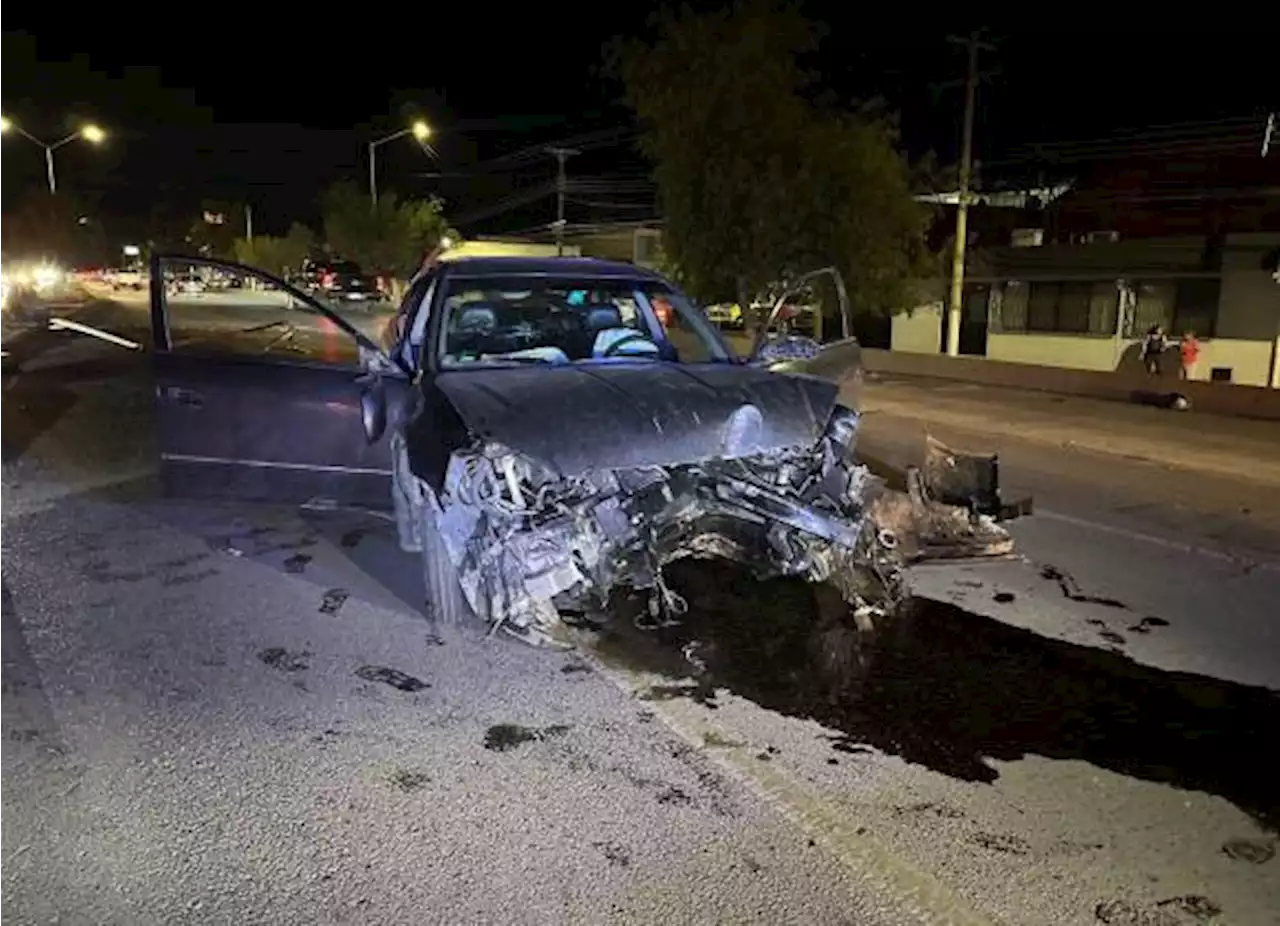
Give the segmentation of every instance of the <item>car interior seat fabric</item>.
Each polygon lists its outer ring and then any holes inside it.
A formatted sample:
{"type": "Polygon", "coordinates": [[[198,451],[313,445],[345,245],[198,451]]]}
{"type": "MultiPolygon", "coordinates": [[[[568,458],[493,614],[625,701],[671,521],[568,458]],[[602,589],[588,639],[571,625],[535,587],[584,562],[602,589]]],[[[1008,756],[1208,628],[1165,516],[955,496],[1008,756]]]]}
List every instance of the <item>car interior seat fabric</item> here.
{"type": "Polygon", "coordinates": [[[624,327],[620,309],[612,304],[590,306],[586,316],[586,327],[593,332],[598,332],[604,330],[624,327]]]}
{"type": "Polygon", "coordinates": [[[647,339],[648,335],[628,327],[611,327],[597,332],[590,355],[596,359],[605,357],[610,347],[627,339],[627,343],[611,356],[620,357],[641,355],[650,356],[660,354],[660,349],[657,344],[647,340],[639,340],[638,336],[647,339]]]}
{"type": "Polygon", "coordinates": [[[460,308],[455,315],[455,324],[451,327],[455,330],[461,332],[485,332],[492,331],[497,325],[497,314],[491,306],[481,303],[470,303],[460,308]]]}
{"type": "Polygon", "coordinates": [[[506,356],[516,358],[532,358],[555,364],[565,364],[570,362],[568,355],[558,347],[548,345],[509,352],[506,356]]]}

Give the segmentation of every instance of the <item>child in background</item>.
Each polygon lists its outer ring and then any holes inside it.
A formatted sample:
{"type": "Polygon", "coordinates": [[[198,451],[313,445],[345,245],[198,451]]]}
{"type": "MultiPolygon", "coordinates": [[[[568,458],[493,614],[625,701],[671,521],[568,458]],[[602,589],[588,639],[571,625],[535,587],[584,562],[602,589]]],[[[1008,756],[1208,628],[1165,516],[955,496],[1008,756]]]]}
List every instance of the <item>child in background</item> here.
{"type": "Polygon", "coordinates": [[[1184,332],[1179,346],[1180,356],[1180,380],[1193,380],[1196,364],[1200,353],[1200,345],[1193,332],[1189,330],[1184,332]]]}

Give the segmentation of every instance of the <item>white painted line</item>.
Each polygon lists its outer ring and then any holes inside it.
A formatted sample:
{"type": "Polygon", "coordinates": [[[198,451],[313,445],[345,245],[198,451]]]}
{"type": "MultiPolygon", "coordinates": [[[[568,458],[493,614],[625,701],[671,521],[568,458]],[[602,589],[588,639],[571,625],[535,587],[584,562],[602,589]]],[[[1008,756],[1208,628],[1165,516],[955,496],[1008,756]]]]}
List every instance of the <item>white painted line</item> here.
{"type": "Polygon", "coordinates": [[[141,349],[141,344],[84,324],[63,318],[51,318],[49,322],[49,329],[54,331],[69,330],[84,334],[134,350],[141,349]]]}
{"type": "Polygon", "coordinates": [[[246,466],[256,468],[266,468],[341,473],[357,475],[379,475],[392,476],[391,470],[387,469],[301,463],[281,461],[270,461],[183,454],[160,453],[161,459],[179,462],[246,466]]]}
{"type": "Polygon", "coordinates": [[[1237,556],[1215,549],[1173,540],[1120,527],[1092,521],[1053,511],[1037,508],[1031,517],[1041,517],[1083,528],[1112,534],[1130,540],[1142,542],[1185,553],[1199,555],[1240,566],[1249,566],[1272,570],[1280,570],[1280,563],[1237,556]]]}

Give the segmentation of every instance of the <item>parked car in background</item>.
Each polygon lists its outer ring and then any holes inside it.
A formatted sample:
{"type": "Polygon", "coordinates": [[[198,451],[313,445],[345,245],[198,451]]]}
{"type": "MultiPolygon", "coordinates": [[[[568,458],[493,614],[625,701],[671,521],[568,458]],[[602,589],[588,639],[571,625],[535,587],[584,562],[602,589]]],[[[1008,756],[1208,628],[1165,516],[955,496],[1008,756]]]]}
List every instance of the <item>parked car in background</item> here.
{"type": "Polygon", "coordinates": [[[108,272],[107,282],[111,285],[112,289],[118,291],[122,290],[139,291],[144,289],[148,284],[148,276],[146,272],[140,269],[116,269],[108,272]]]}
{"type": "Polygon", "coordinates": [[[190,272],[172,277],[166,281],[167,290],[172,294],[198,295],[206,292],[210,289],[209,281],[199,274],[194,272],[190,272]]]}
{"type": "Polygon", "coordinates": [[[329,300],[347,303],[371,303],[383,300],[385,296],[377,278],[364,272],[356,262],[342,260],[325,261],[306,261],[297,279],[303,291],[329,300]]]}
{"type": "Polygon", "coordinates": [[[745,327],[745,315],[740,305],[736,303],[720,303],[706,307],[707,317],[714,323],[723,328],[738,329],[745,327]]]}

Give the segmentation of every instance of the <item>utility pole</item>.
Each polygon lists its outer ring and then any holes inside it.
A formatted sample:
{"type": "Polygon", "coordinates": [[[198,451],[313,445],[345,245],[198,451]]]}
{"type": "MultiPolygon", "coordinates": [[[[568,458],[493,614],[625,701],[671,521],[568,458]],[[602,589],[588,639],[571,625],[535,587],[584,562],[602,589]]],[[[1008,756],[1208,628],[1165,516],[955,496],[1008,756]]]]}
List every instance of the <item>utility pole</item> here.
{"type": "Polygon", "coordinates": [[[979,80],[978,59],[980,50],[993,50],[993,46],[980,40],[980,31],[974,31],[966,37],[949,36],[948,41],[966,46],[968,53],[968,64],[965,84],[966,92],[959,177],[959,200],[957,208],[955,237],[948,316],[946,353],[951,357],[959,354],[959,337],[963,314],[963,292],[967,235],[967,216],[969,203],[972,165],[972,147],[977,88],[979,80]]]}
{"type": "Polygon", "coordinates": [[[557,256],[563,256],[563,240],[566,223],[565,218],[565,198],[567,186],[566,161],[570,157],[581,153],[574,149],[552,147],[547,151],[556,158],[558,163],[557,184],[557,218],[554,226],[557,250],[557,256]]]}
{"type": "Polygon", "coordinates": [[[1276,117],[1274,110],[1268,116],[1264,131],[1264,135],[1260,155],[1264,158],[1268,156],[1271,143],[1275,131],[1276,117]]]}
{"type": "Polygon", "coordinates": [[[252,207],[246,203],[244,208],[246,233],[246,240],[251,247],[253,243],[253,228],[252,207]]]}

